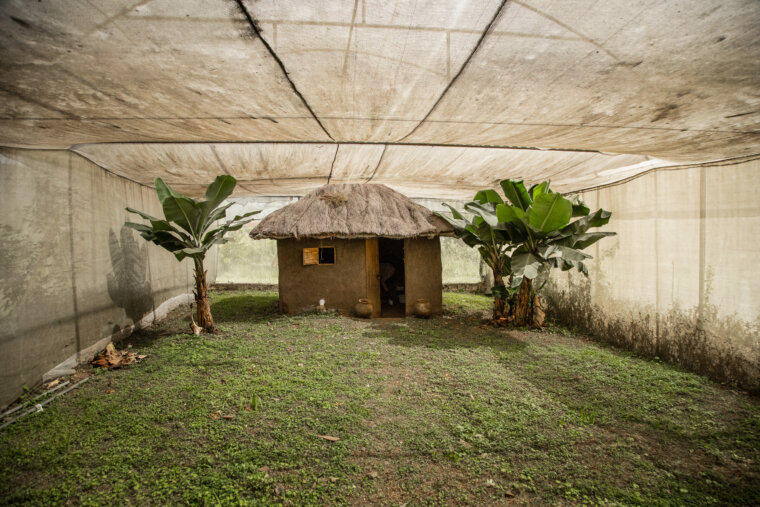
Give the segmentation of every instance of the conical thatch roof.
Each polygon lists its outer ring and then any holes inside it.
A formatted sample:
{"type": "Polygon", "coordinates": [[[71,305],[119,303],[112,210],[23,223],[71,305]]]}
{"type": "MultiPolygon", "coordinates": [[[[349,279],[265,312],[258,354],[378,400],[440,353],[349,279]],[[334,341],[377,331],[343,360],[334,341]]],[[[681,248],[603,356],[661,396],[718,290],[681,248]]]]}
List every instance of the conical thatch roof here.
{"type": "Polygon", "coordinates": [[[302,199],[270,214],[253,229],[250,235],[255,239],[320,238],[358,238],[381,237],[393,238],[432,237],[452,234],[451,227],[425,207],[415,203],[403,195],[381,184],[330,184],[319,188],[305,195],[302,199]]]}

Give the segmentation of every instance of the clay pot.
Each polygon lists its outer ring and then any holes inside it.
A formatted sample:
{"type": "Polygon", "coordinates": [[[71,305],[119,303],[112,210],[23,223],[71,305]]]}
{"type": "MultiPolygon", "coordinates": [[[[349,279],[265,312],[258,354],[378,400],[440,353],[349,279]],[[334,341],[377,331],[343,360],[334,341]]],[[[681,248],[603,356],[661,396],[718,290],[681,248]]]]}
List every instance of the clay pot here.
{"type": "Polygon", "coordinates": [[[428,318],[431,314],[431,306],[429,300],[420,298],[415,301],[413,308],[413,312],[415,316],[423,318],[428,318]]]}
{"type": "Polygon", "coordinates": [[[358,317],[363,318],[370,318],[372,314],[373,310],[373,305],[367,298],[359,299],[354,308],[355,313],[358,317]]]}

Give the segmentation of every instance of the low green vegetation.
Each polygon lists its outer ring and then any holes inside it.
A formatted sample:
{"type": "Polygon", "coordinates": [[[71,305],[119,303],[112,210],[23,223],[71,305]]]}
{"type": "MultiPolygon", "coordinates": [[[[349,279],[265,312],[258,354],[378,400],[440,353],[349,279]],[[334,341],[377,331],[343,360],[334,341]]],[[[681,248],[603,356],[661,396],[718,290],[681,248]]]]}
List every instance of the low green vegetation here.
{"type": "Polygon", "coordinates": [[[0,432],[0,496],[4,504],[59,505],[191,504],[196,505],[452,504],[703,505],[760,505],[760,403],[757,399],[671,366],[586,340],[567,329],[550,327],[545,333],[482,326],[492,302],[481,295],[445,294],[446,315],[429,320],[407,319],[362,321],[329,313],[291,317],[277,316],[275,293],[231,292],[212,294],[212,307],[220,335],[189,336],[187,312],[128,339],[132,351],[151,355],[139,363],[120,370],[93,371],[90,382],[47,405],[45,411],[28,416],[0,432]]]}
{"type": "Polygon", "coordinates": [[[276,240],[264,239],[252,241],[249,235],[253,226],[244,226],[241,230],[230,233],[227,237],[230,241],[218,247],[217,283],[251,283],[276,285],[278,281],[278,271],[277,244],[276,240]]]}
{"type": "Polygon", "coordinates": [[[457,238],[444,236],[439,238],[441,247],[442,278],[443,284],[476,284],[482,282],[481,267],[481,258],[478,252],[473,250],[457,238]]]}

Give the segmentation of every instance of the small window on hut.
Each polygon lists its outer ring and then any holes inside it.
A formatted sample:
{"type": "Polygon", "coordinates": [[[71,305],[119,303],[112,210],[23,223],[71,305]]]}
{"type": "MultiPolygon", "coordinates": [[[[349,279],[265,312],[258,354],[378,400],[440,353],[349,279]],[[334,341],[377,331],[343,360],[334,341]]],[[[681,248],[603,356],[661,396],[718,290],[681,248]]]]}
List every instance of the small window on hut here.
{"type": "Polygon", "coordinates": [[[326,265],[335,264],[335,247],[321,247],[317,248],[303,248],[303,265],[326,265]]]}

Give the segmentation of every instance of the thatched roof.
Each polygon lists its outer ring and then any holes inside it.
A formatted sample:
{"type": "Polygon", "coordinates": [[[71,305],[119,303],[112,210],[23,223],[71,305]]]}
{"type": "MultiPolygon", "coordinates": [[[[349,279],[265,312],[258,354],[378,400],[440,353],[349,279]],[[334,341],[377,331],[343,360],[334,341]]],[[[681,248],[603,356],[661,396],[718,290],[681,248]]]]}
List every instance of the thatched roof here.
{"type": "Polygon", "coordinates": [[[258,239],[314,238],[359,238],[380,237],[395,238],[432,237],[452,234],[452,227],[423,206],[415,203],[405,196],[381,184],[329,184],[312,191],[299,200],[272,213],[260,222],[251,232],[251,238],[258,239]]]}

